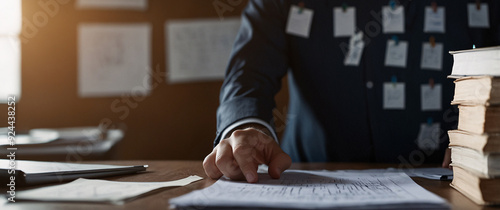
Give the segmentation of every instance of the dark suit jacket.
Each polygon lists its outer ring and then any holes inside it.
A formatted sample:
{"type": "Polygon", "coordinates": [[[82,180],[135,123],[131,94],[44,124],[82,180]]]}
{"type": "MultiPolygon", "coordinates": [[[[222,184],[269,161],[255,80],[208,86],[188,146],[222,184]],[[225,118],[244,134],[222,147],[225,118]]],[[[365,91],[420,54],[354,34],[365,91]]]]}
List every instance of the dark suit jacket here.
{"type": "Polygon", "coordinates": [[[356,6],[356,26],[364,33],[365,47],[360,66],[343,66],[343,50],[348,46],[349,38],[333,38],[333,7],[341,6],[345,1],[320,0],[305,0],[305,7],[314,10],[309,39],[284,33],[290,7],[300,1],[251,0],[242,15],[242,25],[235,43],[220,96],[220,106],[217,112],[217,135],[215,146],[220,139],[222,131],[235,121],[251,117],[256,117],[272,124],[273,120],[272,110],[275,106],[274,97],[281,87],[281,80],[288,72],[290,97],[286,130],[282,139],[282,148],[296,161],[360,161],[393,162],[416,165],[426,162],[440,162],[448,142],[446,131],[457,125],[457,109],[449,105],[453,95],[453,81],[445,77],[451,73],[452,57],[447,52],[451,50],[470,49],[474,43],[478,47],[493,45],[498,42],[498,17],[494,17],[498,12],[498,3],[489,2],[492,29],[469,29],[467,22],[467,1],[437,1],[438,5],[446,8],[446,33],[423,33],[424,9],[432,1],[399,1],[405,8],[405,34],[397,34],[400,40],[409,41],[407,68],[385,67],[384,62],[386,43],[394,34],[382,34],[381,7],[387,4],[388,0],[370,1],[349,1],[350,6],[356,6]],[[383,110],[383,82],[390,82],[392,76],[397,76],[398,81],[406,84],[406,110],[383,110]],[[422,42],[428,42],[431,35],[444,45],[442,71],[422,70],[420,65],[422,42]],[[418,149],[416,142],[421,123],[427,122],[428,117],[441,124],[439,136],[440,148],[435,151],[425,151],[418,149]],[[420,84],[428,84],[429,78],[433,78],[436,84],[442,84],[442,111],[422,111],[420,103],[420,84]],[[372,82],[373,88],[367,88],[367,82],[372,82]]]}

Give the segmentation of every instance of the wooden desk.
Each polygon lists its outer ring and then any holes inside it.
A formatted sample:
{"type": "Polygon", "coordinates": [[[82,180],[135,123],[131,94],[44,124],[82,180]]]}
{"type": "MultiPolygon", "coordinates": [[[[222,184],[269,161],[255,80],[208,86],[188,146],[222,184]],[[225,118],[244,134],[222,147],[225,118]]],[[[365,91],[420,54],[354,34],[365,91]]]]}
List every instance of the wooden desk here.
{"type": "MultiPolygon", "coordinates": [[[[124,165],[138,165],[149,164],[148,172],[139,174],[107,178],[107,180],[140,182],[147,181],[168,181],[183,178],[189,175],[197,175],[205,177],[205,179],[184,187],[171,188],[167,188],[146,196],[138,198],[123,205],[77,203],[32,202],[25,202],[19,201],[14,204],[8,204],[1,209],[10,210],[27,210],[35,209],[39,210],[52,209],[90,209],[94,210],[99,209],[139,209],[143,210],[150,209],[169,209],[168,200],[174,197],[185,194],[191,191],[208,187],[216,181],[206,178],[202,167],[201,161],[106,161],[104,162],[91,162],[95,163],[124,165]]],[[[417,183],[432,192],[444,198],[451,204],[453,209],[496,209],[491,207],[478,206],[458,192],[449,186],[450,181],[440,181],[428,180],[420,178],[413,178],[417,183]]],[[[335,170],[342,169],[358,169],[394,167],[394,165],[386,164],[368,164],[346,163],[312,163],[310,164],[293,164],[291,168],[308,170],[321,169],[335,170]]]]}

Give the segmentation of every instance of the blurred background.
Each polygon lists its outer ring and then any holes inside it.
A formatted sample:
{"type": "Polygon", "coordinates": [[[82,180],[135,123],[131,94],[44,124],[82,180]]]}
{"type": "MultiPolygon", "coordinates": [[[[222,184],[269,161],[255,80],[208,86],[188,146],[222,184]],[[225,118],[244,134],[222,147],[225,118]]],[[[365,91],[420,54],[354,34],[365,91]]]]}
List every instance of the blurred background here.
{"type": "MultiPolygon", "coordinates": [[[[1,2],[3,9],[2,21],[7,20],[12,25],[10,31],[3,33],[2,57],[9,56],[9,69],[4,62],[0,75],[2,79],[0,86],[2,100],[0,110],[7,110],[6,98],[6,94],[20,93],[16,100],[15,128],[18,134],[37,128],[61,128],[104,125],[109,129],[117,128],[123,130],[125,135],[113,148],[113,153],[104,158],[121,159],[167,159],[202,160],[211,150],[216,131],[216,112],[222,77],[225,69],[215,69],[213,75],[201,76],[172,74],[171,79],[167,75],[169,65],[166,32],[170,22],[176,27],[181,40],[170,40],[174,42],[182,42],[183,36],[193,35],[202,45],[212,41],[202,39],[207,33],[210,39],[224,38],[225,49],[219,49],[215,46],[201,46],[196,55],[181,53],[173,56],[184,56],[183,60],[200,60],[204,56],[215,61],[204,61],[206,65],[225,66],[228,56],[227,45],[234,41],[235,25],[247,1],[207,1],[193,0],[171,1],[160,0],[138,1],[124,1],[118,4],[108,4],[96,1],[54,0],[10,0],[1,2]],[[139,52],[147,50],[151,55],[137,58],[137,62],[146,61],[146,65],[140,64],[136,72],[145,74],[138,77],[139,83],[132,86],[125,84],[113,84],[113,73],[84,78],[85,71],[101,68],[105,71],[114,71],[112,62],[122,62],[115,65],[130,65],[136,57],[135,51],[139,52]],[[150,83],[147,93],[135,91],[134,87],[142,87],[143,78],[150,83]],[[207,31],[201,26],[210,24],[217,25],[224,32],[207,31]],[[142,38],[147,39],[145,48],[138,39],[136,45],[126,46],[128,41],[142,38]],[[82,61],[92,62],[92,54],[109,51],[96,56],[96,63],[86,66],[82,61]],[[92,85],[110,89],[101,93],[92,90],[92,85]],[[122,36],[125,30],[136,30],[136,36],[122,36]],[[20,66],[16,67],[16,56],[11,56],[17,52],[20,56],[20,66]],[[118,40],[116,45],[105,44],[118,40]],[[16,11],[16,5],[21,5],[20,11],[16,11]],[[16,26],[21,19],[22,16],[22,26],[16,26]],[[103,77],[101,82],[91,83],[103,77]],[[124,86],[116,89],[112,88],[120,85],[124,86]],[[109,84],[103,84],[108,78],[109,84]],[[182,28],[183,24],[191,27],[182,28]],[[19,75],[20,84],[16,82],[19,75]]],[[[82,149],[74,158],[66,155],[66,159],[94,159],[88,149],[82,149]]],[[[279,97],[280,108],[286,103],[286,90],[279,97]]],[[[135,68],[118,74],[134,75],[135,68]]],[[[7,111],[2,111],[0,119],[7,119],[7,111]]],[[[18,152],[19,159],[23,158],[22,147],[18,152]]],[[[126,81],[131,78],[121,78],[126,81]]]]}

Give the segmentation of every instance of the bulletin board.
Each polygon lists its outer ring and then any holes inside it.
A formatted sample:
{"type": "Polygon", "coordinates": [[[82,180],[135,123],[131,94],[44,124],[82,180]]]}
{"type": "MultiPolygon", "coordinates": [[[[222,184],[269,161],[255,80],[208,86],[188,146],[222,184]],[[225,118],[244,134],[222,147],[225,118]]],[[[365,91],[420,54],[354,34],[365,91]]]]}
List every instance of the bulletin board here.
{"type": "MultiPolygon", "coordinates": [[[[38,3],[43,1],[23,0],[22,65],[22,95],[17,105],[16,129],[21,132],[34,128],[53,128],[96,125],[105,120],[121,125],[126,131],[125,137],[119,145],[114,159],[163,159],[202,160],[212,149],[212,144],[216,131],[216,121],[215,114],[219,101],[219,92],[222,81],[203,81],[169,84],[165,75],[168,65],[166,59],[165,21],[177,20],[239,17],[247,1],[212,0],[208,1],[190,0],[175,1],[171,0],[149,0],[146,11],[88,9],[80,10],[75,8],[75,0],[53,0],[51,5],[38,3]],[[162,75],[162,80],[143,101],[135,101],[121,97],[97,97],[82,98],[78,96],[78,48],[78,24],[83,23],[137,23],[148,22],[152,27],[151,66],[162,75]],[[112,110],[111,105],[116,102],[128,106],[127,117],[112,110]]],[[[398,35],[400,40],[405,40],[409,43],[408,63],[405,69],[386,69],[394,74],[401,75],[401,71],[420,71],[420,57],[423,42],[427,42],[432,35],[437,42],[444,43],[442,71],[427,71],[425,75],[401,76],[408,81],[415,80],[421,83],[433,76],[434,82],[443,84],[443,102],[450,101],[453,93],[452,81],[445,78],[451,71],[453,59],[446,51],[489,46],[500,44],[500,3],[496,1],[480,1],[489,5],[490,28],[469,28],[467,20],[467,4],[477,1],[459,0],[450,1],[440,0],[434,1],[429,0],[417,1],[396,1],[405,7],[405,33],[398,35]],[[427,33],[423,31],[423,26],[425,7],[431,6],[433,1],[446,8],[446,33],[427,33]],[[459,44],[455,40],[468,40],[459,44]]],[[[380,18],[380,7],[389,4],[387,0],[371,1],[368,5],[361,1],[324,1],[326,5],[342,6],[346,2],[350,6],[355,6],[364,23],[380,18]]],[[[288,97],[286,77],[284,78],[282,91],[276,96],[277,107],[274,113],[278,132],[282,132],[285,124],[288,97]]],[[[375,50],[375,46],[380,46],[380,52],[384,51],[387,40],[393,37],[383,34],[370,40],[370,49],[375,50]]],[[[379,56],[364,58],[371,69],[387,68],[383,65],[383,52],[379,56]]],[[[0,112],[0,118],[7,119],[7,112],[0,112]]],[[[443,112],[435,112],[436,119],[443,117],[443,112]]],[[[340,63],[345,62],[343,57],[334,58],[340,63]]],[[[365,30],[366,25],[357,25],[361,30],[365,30]]],[[[0,109],[6,109],[6,105],[2,104],[0,109]]],[[[347,38],[341,39],[347,42],[347,38]]]]}

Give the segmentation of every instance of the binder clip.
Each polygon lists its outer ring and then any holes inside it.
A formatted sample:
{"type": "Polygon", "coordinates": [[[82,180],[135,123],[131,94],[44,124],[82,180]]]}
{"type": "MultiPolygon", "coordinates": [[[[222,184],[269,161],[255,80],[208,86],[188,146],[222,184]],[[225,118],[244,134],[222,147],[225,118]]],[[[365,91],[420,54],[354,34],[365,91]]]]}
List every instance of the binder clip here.
{"type": "Polygon", "coordinates": [[[432,78],[429,79],[429,84],[432,90],[434,88],[435,84],[434,79],[432,78]]]}
{"type": "Polygon", "coordinates": [[[427,125],[430,126],[433,124],[433,118],[431,117],[430,116],[427,120],[427,125]]]}
{"type": "Polygon", "coordinates": [[[397,78],[394,74],[391,78],[391,84],[392,82],[394,89],[396,86],[397,82],[397,78]]]}
{"type": "Polygon", "coordinates": [[[396,46],[399,45],[399,40],[398,36],[394,35],[392,36],[392,40],[394,40],[396,46]]]}
{"type": "Polygon", "coordinates": [[[298,13],[301,14],[302,14],[303,10],[305,6],[305,3],[302,1],[298,3],[299,9],[298,13]]]}
{"type": "Polygon", "coordinates": [[[390,6],[392,10],[395,10],[396,6],[396,1],[394,0],[390,0],[389,2],[389,6],[390,6]]]}
{"type": "Polygon", "coordinates": [[[431,5],[434,13],[437,13],[437,4],[434,0],[432,3],[431,1],[431,5]]]}
{"type": "Polygon", "coordinates": [[[476,8],[477,10],[481,10],[481,1],[480,0],[476,0],[476,8]]]}
{"type": "Polygon", "coordinates": [[[344,2],[342,5],[343,12],[345,13],[347,11],[347,7],[348,7],[347,3],[344,2]]]}
{"type": "Polygon", "coordinates": [[[435,41],[435,37],[434,36],[430,36],[429,41],[430,45],[431,43],[432,48],[434,48],[436,44],[435,41]]]}

